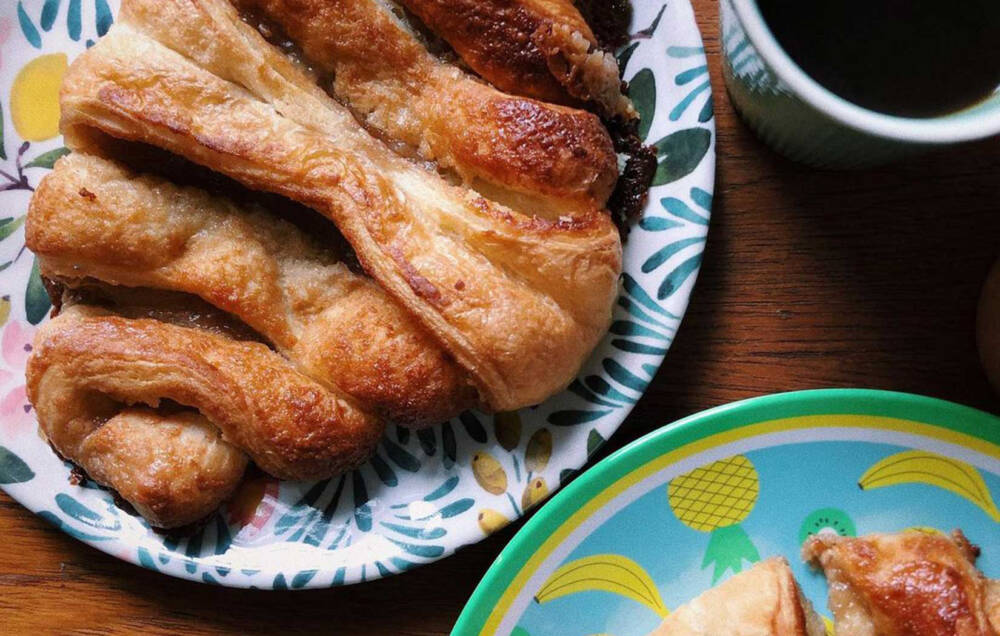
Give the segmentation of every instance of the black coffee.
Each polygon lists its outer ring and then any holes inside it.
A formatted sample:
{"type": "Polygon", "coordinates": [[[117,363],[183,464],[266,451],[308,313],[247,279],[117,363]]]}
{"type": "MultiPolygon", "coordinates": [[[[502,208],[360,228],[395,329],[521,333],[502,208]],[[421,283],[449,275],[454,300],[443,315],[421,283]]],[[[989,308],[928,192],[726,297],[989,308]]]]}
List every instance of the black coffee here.
{"type": "Polygon", "coordinates": [[[758,0],[759,8],[776,39],[795,62],[815,80],[836,94],[863,107],[880,112],[907,117],[932,117],[960,110],[983,100],[1000,86],[1000,0],[758,0]]]}

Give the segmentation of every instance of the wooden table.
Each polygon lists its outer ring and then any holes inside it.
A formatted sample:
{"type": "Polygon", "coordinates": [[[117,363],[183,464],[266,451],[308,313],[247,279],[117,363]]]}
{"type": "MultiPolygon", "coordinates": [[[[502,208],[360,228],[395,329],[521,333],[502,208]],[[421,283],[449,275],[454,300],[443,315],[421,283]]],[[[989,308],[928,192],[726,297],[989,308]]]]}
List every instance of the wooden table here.
{"type": "MultiPolygon", "coordinates": [[[[978,363],[974,338],[974,317],[979,288],[992,262],[1000,255],[1000,142],[991,141],[876,171],[860,173],[817,172],[793,164],[764,149],[734,115],[721,82],[716,0],[693,0],[709,54],[716,99],[719,162],[715,204],[704,265],[686,317],[663,368],[625,425],[612,438],[600,456],[663,424],[705,408],[761,394],[819,387],[869,387],[922,393],[1000,413],[1000,401],[989,388],[978,363]]],[[[114,559],[66,536],[0,493],[0,633],[103,633],[114,631],[206,633],[263,631],[410,634],[447,633],[484,572],[521,523],[451,557],[408,574],[348,588],[304,592],[241,591],[207,586],[169,578],[114,559]]]]}

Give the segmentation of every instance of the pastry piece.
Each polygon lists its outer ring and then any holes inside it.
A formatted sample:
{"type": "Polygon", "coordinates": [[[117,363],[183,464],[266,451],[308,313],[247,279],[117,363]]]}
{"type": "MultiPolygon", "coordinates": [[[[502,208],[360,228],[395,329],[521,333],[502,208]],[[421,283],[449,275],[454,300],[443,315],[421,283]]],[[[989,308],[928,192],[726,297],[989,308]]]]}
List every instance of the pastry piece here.
{"type": "MultiPolygon", "coordinates": [[[[218,429],[196,411],[182,410],[172,412],[139,407],[123,408],[96,428],[86,427],[78,428],[72,441],[62,447],[95,481],[113,489],[154,527],[174,528],[193,523],[210,515],[233,493],[242,480],[248,460],[246,454],[223,439],[218,429]]],[[[61,442],[68,442],[69,431],[63,428],[54,435],[61,442]]]]}
{"type": "Polygon", "coordinates": [[[468,65],[488,81],[504,91],[560,103],[588,103],[605,119],[635,119],[637,114],[630,100],[622,94],[619,70],[614,56],[600,48],[592,31],[570,0],[400,0],[403,5],[414,13],[434,32],[449,43],[468,65]]]}
{"type": "MultiPolygon", "coordinates": [[[[157,467],[121,458],[122,449],[115,449],[124,430],[142,428],[146,423],[120,422],[113,432],[103,433],[102,426],[133,404],[156,408],[165,400],[198,410],[201,415],[186,422],[174,421],[182,428],[203,425],[205,419],[221,432],[224,445],[204,434],[204,429],[188,438],[159,433],[151,437],[167,444],[165,455],[178,469],[177,480],[199,481],[197,475],[228,477],[236,471],[217,464],[236,462],[227,445],[242,449],[263,470],[282,479],[317,480],[349,470],[367,459],[383,431],[379,420],[359,410],[350,399],[330,391],[293,369],[285,360],[259,342],[237,340],[217,332],[145,318],[123,318],[96,307],[77,305],[68,307],[38,331],[27,367],[27,394],[37,412],[40,430],[59,453],[82,466],[89,474],[128,495],[126,484],[158,479],[157,467]],[[196,453],[186,452],[195,447],[202,449],[196,453]]],[[[199,501],[191,500],[199,510],[203,508],[199,501]]]]}
{"type": "Polygon", "coordinates": [[[816,614],[808,600],[803,597],[786,560],[782,557],[774,557],[758,563],[747,571],[737,574],[670,613],[657,629],[650,636],[825,636],[825,628],[820,617],[816,614]]]}
{"type": "Polygon", "coordinates": [[[192,294],[234,316],[261,335],[301,371],[327,388],[353,396],[363,407],[402,424],[427,425],[447,419],[474,405],[476,395],[465,372],[443,351],[437,342],[371,280],[350,270],[332,249],[320,247],[297,227],[250,203],[239,204],[192,187],[182,188],[154,176],[136,174],[118,162],[74,152],[58,161],[53,171],[43,179],[31,201],[26,224],[26,244],[39,258],[41,275],[75,288],[93,279],[112,285],[170,290],[192,294]]]}
{"type": "Polygon", "coordinates": [[[610,136],[598,118],[589,112],[504,94],[432,55],[408,27],[381,0],[235,0],[247,19],[273,35],[276,26],[295,42],[310,65],[332,76],[332,90],[371,130],[458,174],[466,182],[493,199],[517,202],[520,209],[556,216],[574,208],[603,208],[618,177],[617,160],[610,136]]]}
{"type": "Polygon", "coordinates": [[[539,402],[568,384],[608,326],[621,266],[621,246],[617,231],[606,213],[595,211],[550,220],[525,216],[455,186],[401,158],[357,126],[350,112],[326,96],[303,72],[238,17],[234,8],[221,0],[125,0],[120,21],[67,71],[62,94],[62,123],[68,144],[78,149],[94,148],[92,131],[159,146],[225,174],[251,188],[278,193],[307,205],[334,221],[366,269],[468,372],[489,408],[508,410],[539,402]]]}
{"type": "Polygon", "coordinates": [[[987,580],[973,565],[979,550],[971,545],[959,530],[950,536],[920,531],[907,531],[896,534],[876,534],[853,538],[821,534],[813,536],[803,547],[803,557],[821,567],[829,584],[829,606],[834,615],[837,634],[856,636],[992,636],[1000,631],[1000,600],[996,582],[987,580]]]}

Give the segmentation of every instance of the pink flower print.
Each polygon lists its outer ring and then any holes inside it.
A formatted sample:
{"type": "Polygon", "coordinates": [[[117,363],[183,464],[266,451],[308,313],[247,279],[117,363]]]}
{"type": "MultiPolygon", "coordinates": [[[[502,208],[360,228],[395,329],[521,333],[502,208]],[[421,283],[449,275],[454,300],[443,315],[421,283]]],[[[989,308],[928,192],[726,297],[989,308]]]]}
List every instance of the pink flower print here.
{"type": "MultiPolygon", "coordinates": [[[[4,384],[14,376],[22,380],[27,359],[31,352],[31,343],[36,329],[29,324],[11,320],[6,326],[0,339],[0,351],[6,369],[0,369],[0,379],[4,384]]],[[[0,438],[8,440],[34,428],[35,418],[32,407],[27,398],[25,385],[21,382],[8,391],[0,401],[0,438]]]]}
{"type": "Polygon", "coordinates": [[[27,323],[16,321],[10,321],[7,325],[0,340],[0,351],[8,371],[17,374],[22,373],[32,349],[32,342],[36,328],[27,323]]]}
{"type": "Polygon", "coordinates": [[[9,38],[11,30],[11,21],[7,18],[0,18],[0,68],[2,68],[2,48],[9,38]]]}
{"type": "Polygon", "coordinates": [[[35,428],[35,414],[26,394],[26,387],[22,384],[10,390],[0,402],[0,440],[9,440],[35,428]]]}

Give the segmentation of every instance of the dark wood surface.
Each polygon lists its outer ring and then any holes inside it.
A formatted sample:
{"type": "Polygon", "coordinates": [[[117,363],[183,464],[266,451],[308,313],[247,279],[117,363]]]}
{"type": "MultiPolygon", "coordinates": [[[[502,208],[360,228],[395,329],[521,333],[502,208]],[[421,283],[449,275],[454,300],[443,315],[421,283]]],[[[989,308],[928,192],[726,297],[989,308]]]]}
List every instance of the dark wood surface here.
{"type": "MultiPolygon", "coordinates": [[[[710,58],[718,125],[718,176],[715,205],[704,264],[689,310],[664,366],[631,416],[610,441],[600,457],[656,427],[699,410],[735,400],[780,391],[824,387],[868,387],[922,393],[1000,413],[1000,401],[989,388],[978,362],[973,331],[978,292],[991,263],[1000,255],[1000,140],[988,141],[874,171],[855,173],[817,172],[791,163],[766,150],[734,116],[720,78],[716,0],[693,0],[710,58]]],[[[142,631],[146,633],[301,632],[436,634],[448,632],[483,573],[520,523],[452,557],[404,575],[349,588],[304,592],[239,591],[180,581],[126,564],[77,542],[0,494],[0,633],[96,633],[142,631]]]]}

